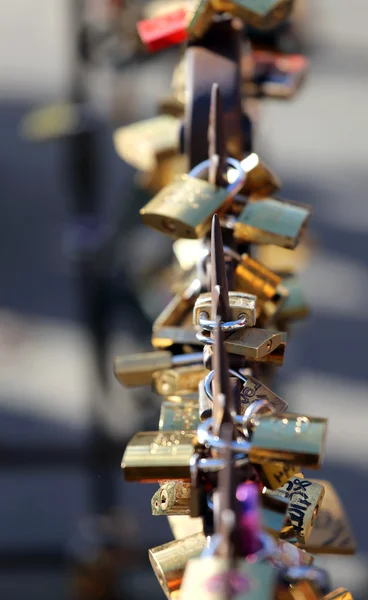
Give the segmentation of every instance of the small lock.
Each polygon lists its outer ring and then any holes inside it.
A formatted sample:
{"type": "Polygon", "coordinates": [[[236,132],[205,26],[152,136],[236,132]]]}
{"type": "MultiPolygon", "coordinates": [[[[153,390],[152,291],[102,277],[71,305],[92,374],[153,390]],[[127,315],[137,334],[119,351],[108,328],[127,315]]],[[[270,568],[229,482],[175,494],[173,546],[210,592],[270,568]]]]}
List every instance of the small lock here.
{"type": "Polygon", "coordinates": [[[180,589],[185,569],[189,560],[200,555],[206,544],[206,539],[202,532],[194,535],[172,541],[166,544],[153,548],[149,550],[149,559],[154,572],[167,598],[170,600],[172,593],[180,589]]]}
{"type": "Polygon", "coordinates": [[[323,500],[324,494],[324,487],[320,484],[304,478],[292,477],[280,488],[271,493],[278,495],[282,494],[289,502],[288,511],[288,515],[291,525],[284,530],[289,533],[290,527],[295,533],[298,543],[305,544],[310,534],[323,500]]]}
{"type": "Polygon", "coordinates": [[[183,479],[190,480],[190,461],[193,454],[196,442],[196,431],[174,431],[140,432],[134,435],[127,446],[122,459],[122,467],[126,481],[133,481],[147,483],[156,482],[160,480],[183,479]]]}
{"type": "Polygon", "coordinates": [[[212,216],[216,213],[224,213],[245,180],[245,175],[238,161],[228,158],[227,163],[238,170],[238,178],[226,188],[217,187],[197,177],[211,165],[209,160],[204,161],[191,170],[188,175],[184,175],[164,188],[140,211],[145,224],[161,232],[176,238],[197,239],[203,237],[210,229],[212,216]]]}
{"type": "Polygon", "coordinates": [[[121,384],[129,387],[152,384],[153,379],[157,372],[183,366],[197,364],[201,365],[202,361],[202,357],[200,353],[193,353],[173,356],[169,351],[162,351],[160,352],[151,352],[134,354],[123,357],[116,357],[114,365],[114,371],[115,375],[121,384]]]}
{"type": "Polygon", "coordinates": [[[173,156],[178,152],[179,144],[179,134],[180,120],[169,115],[160,115],[153,118],[128,125],[128,126],[117,129],[114,133],[113,138],[115,148],[119,156],[129,164],[138,170],[144,172],[152,172],[157,166],[158,161],[164,157],[173,156]]]}
{"type": "MultiPolygon", "coordinates": [[[[256,322],[256,306],[257,298],[253,295],[239,292],[229,291],[229,302],[232,320],[236,321],[245,316],[247,320],[247,327],[253,327],[256,322]]],[[[212,300],[211,293],[201,293],[198,297],[195,303],[193,311],[193,324],[201,327],[200,318],[202,313],[204,313],[202,317],[209,320],[211,313],[212,300]]]]}
{"type": "Polygon", "coordinates": [[[203,520],[201,517],[197,518],[192,518],[187,515],[168,515],[167,517],[170,528],[173,535],[174,539],[180,539],[196,534],[203,533],[203,520]]]}
{"type": "Polygon", "coordinates": [[[184,366],[171,369],[156,371],[152,376],[152,390],[157,394],[161,396],[169,396],[173,395],[180,396],[190,393],[198,389],[198,383],[208,374],[202,363],[198,365],[184,366]]]}
{"type": "Polygon", "coordinates": [[[234,225],[234,237],[238,242],[242,242],[260,244],[271,244],[291,249],[295,248],[310,216],[310,209],[301,205],[272,198],[268,198],[257,202],[249,202],[239,216],[234,225]]]}
{"type": "Polygon", "coordinates": [[[201,287],[201,282],[196,278],[192,283],[183,290],[176,294],[155,320],[153,324],[153,331],[156,332],[164,327],[181,326],[183,321],[193,308],[196,301],[200,293],[201,287]]]}
{"type": "Polygon", "coordinates": [[[285,521],[287,516],[287,511],[289,504],[288,498],[277,497],[268,490],[264,490],[260,496],[260,502],[262,526],[265,530],[273,536],[278,538],[285,525],[285,521]]]}
{"type": "Polygon", "coordinates": [[[246,254],[243,254],[240,261],[235,270],[235,285],[237,290],[248,293],[253,294],[257,297],[257,301],[266,317],[272,317],[288,296],[288,290],[282,284],[281,278],[266,267],[246,254]]]}
{"type": "Polygon", "coordinates": [[[264,400],[268,401],[274,408],[276,413],[282,413],[286,411],[288,406],[286,402],[266,386],[251,375],[247,375],[244,382],[240,393],[241,405],[241,414],[244,414],[245,410],[253,403],[257,401],[264,400]]]}
{"type": "Polygon", "coordinates": [[[257,29],[265,30],[272,29],[287,19],[290,15],[293,8],[294,0],[263,0],[261,3],[256,0],[209,0],[216,11],[225,11],[231,13],[232,15],[241,19],[247,24],[257,29]]]}
{"type": "Polygon", "coordinates": [[[312,553],[352,555],[356,553],[356,543],[341,501],[337,492],[329,481],[314,479],[312,481],[323,486],[325,493],[322,504],[319,510],[311,532],[305,544],[299,544],[300,547],[312,553]]]}
{"type": "Polygon", "coordinates": [[[254,427],[251,439],[252,446],[250,452],[251,460],[259,464],[272,461],[279,461],[289,463],[293,463],[312,468],[319,468],[322,459],[325,443],[327,420],[322,418],[309,417],[302,415],[285,413],[281,415],[257,416],[254,422],[254,427]]]}
{"type": "Polygon", "coordinates": [[[347,589],[343,588],[338,588],[323,597],[323,600],[353,600],[353,596],[352,595],[347,589]]]}
{"type": "Polygon", "coordinates": [[[176,347],[186,347],[191,348],[200,345],[196,336],[196,332],[193,327],[188,328],[184,327],[168,327],[164,326],[156,331],[153,331],[151,341],[153,347],[159,350],[167,349],[168,348],[172,349],[176,347]]]}
{"type": "Polygon", "coordinates": [[[185,399],[180,402],[173,402],[170,400],[162,402],[161,407],[159,425],[159,430],[164,431],[168,430],[171,431],[175,430],[180,431],[192,431],[196,429],[199,423],[199,413],[198,398],[195,400],[187,400],[185,399]]]}
{"type": "Polygon", "coordinates": [[[244,328],[234,332],[227,337],[224,343],[225,348],[228,353],[243,356],[250,361],[256,361],[261,359],[275,350],[283,341],[283,332],[254,328],[244,328]]]}
{"type": "Polygon", "coordinates": [[[287,332],[282,332],[282,341],[275,350],[264,356],[258,359],[261,362],[270,363],[276,366],[282,366],[284,361],[285,355],[286,346],[287,338],[287,332]]]}
{"type": "Polygon", "coordinates": [[[258,155],[253,152],[241,161],[242,167],[247,176],[246,181],[239,193],[244,196],[250,197],[254,200],[270,197],[281,188],[281,183],[274,173],[262,162],[258,155]]]}
{"type": "Polygon", "coordinates": [[[157,516],[182,515],[190,515],[190,484],[179,481],[169,481],[160,486],[159,490],[153,495],[151,502],[152,515],[157,516]]]}
{"type": "Polygon", "coordinates": [[[227,594],[240,600],[274,600],[278,575],[278,571],[269,563],[261,560],[249,562],[243,559],[237,560],[230,570],[228,560],[215,556],[205,557],[191,559],[187,564],[182,582],[180,593],[180,600],[192,600],[198,598],[202,600],[221,600],[227,594]]]}
{"type": "Polygon", "coordinates": [[[309,313],[309,307],[306,301],[305,296],[301,287],[299,277],[295,276],[285,277],[282,284],[288,293],[287,297],[284,299],[276,315],[276,322],[279,324],[283,324],[287,321],[303,319],[307,317],[309,313]]]}

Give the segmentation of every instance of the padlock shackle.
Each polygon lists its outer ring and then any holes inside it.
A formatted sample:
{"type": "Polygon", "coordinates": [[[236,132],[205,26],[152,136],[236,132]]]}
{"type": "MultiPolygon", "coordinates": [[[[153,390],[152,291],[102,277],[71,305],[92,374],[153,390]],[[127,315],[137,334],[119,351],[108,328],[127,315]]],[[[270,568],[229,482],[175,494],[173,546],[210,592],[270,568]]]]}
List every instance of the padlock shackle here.
{"type": "MultiPolygon", "coordinates": [[[[226,164],[234,169],[238,172],[238,176],[235,181],[229,184],[226,189],[231,194],[235,195],[243,186],[245,182],[246,178],[246,174],[241,165],[240,161],[230,157],[226,157],[226,164]]],[[[198,177],[207,169],[209,169],[210,163],[210,159],[206,159],[206,160],[200,163],[191,170],[188,174],[189,176],[194,178],[198,177]]]]}

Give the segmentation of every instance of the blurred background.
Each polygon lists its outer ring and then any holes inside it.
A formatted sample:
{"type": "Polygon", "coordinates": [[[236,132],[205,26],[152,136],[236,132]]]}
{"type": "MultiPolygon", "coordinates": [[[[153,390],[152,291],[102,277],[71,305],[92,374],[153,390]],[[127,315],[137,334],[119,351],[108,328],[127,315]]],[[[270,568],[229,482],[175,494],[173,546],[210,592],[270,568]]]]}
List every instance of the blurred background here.
{"type": "MultiPolygon", "coordinates": [[[[150,323],[170,298],[166,284],[156,276],[171,260],[171,241],[141,226],[138,210],[151,196],[135,186],[135,172],[117,156],[111,139],[115,127],[156,115],[157,101],[168,88],[180,50],[176,48],[150,56],[137,51],[133,33],[143,2],[128,2],[118,40],[112,36],[98,46],[98,60],[91,62],[79,31],[79,0],[13,0],[2,5],[0,24],[0,170],[1,174],[0,269],[0,600],[94,598],[107,580],[117,578],[119,592],[107,591],[103,600],[164,598],[149,564],[147,549],[173,539],[166,520],[151,517],[150,499],[157,486],[124,483],[120,463],[126,442],[138,429],[156,429],[160,402],[145,389],[125,390],[112,378],[112,363],[114,355],[150,349],[150,323]],[[38,144],[22,136],[21,125],[28,111],[53,101],[79,100],[86,104],[79,116],[78,133],[52,137],[38,144]],[[82,147],[93,167],[93,178],[83,162],[76,162],[82,147]],[[76,39],[85,64],[76,61],[76,39]],[[111,244],[99,244],[113,231],[111,244]]],[[[304,31],[311,69],[306,85],[291,102],[262,100],[255,145],[283,183],[281,196],[313,205],[311,262],[302,273],[302,284],[313,310],[310,318],[295,327],[276,386],[292,410],[329,418],[327,455],[320,478],[331,480],[343,500],[357,540],[357,556],[318,559],[330,572],[336,587],[347,586],[359,600],[368,598],[368,524],[366,501],[368,492],[367,321],[368,274],[367,133],[366,102],[368,90],[366,25],[368,9],[364,0],[308,0],[304,31]]],[[[83,24],[106,30],[110,13],[100,0],[88,0],[83,24]]]]}

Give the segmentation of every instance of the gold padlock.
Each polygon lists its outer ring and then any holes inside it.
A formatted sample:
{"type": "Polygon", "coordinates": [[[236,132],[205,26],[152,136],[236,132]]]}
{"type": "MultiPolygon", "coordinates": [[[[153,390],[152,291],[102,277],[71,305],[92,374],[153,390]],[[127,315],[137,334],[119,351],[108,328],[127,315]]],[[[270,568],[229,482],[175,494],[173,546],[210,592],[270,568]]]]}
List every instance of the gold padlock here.
{"type": "Polygon", "coordinates": [[[323,597],[323,600],[353,600],[353,596],[352,595],[347,589],[343,588],[338,588],[323,597]]]}
{"type": "MultiPolygon", "coordinates": [[[[244,196],[250,197],[255,200],[272,196],[272,194],[280,190],[281,184],[279,180],[271,170],[264,164],[256,153],[251,153],[241,161],[241,165],[247,176],[245,183],[239,193],[244,196]]],[[[235,171],[234,173],[230,171],[228,174],[228,180],[235,176],[235,171]]]]}
{"type": "Polygon", "coordinates": [[[137,173],[136,177],[138,185],[143,188],[154,194],[158,193],[164,186],[168,185],[178,177],[187,172],[188,168],[188,160],[186,155],[180,154],[163,154],[163,153],[157,157],[157,163],[154,169],[149,172],[141,172],[137,173]]]}
{"type": "Polygon", "coordinates": [[[266,317],[272,317],[288,296],[288,291],[286,287],[282,285],[282,279],[266,267],[246,254],[243,254],[240,261],[235,270],[235,285],[237,290],[248,293],[253,294],[257,297],[257,302],[261,307],[266,317]]]}
{"type": "Polygon", "coordinates": [[[173,402],[170,400],[162,402],[160,415],[159,426],[159,431],[171,431],[175,430],[182,431],[193,431],[199,426],[199,414],[198,395],[196,400],[188,400],[183,397],[181,398],[181,402],[173,402]]]}
{"type": "Polygon", "coordinates": [[[174,346],[178,346],[191,348],[199,345],[196,335],[196,332],[193,327],[163,327],[152,333],[151,344],[156,348],[162,350],[168,348],[173,348],[174,346]]]}
{"type": "Polygon", "coordinates": [[[324,486],[305,478],[293,477],[280,488],[273,493],[277,495],[283,494],[284,497],[289,500],[288,513],[290,521],[290,526],[285,528],[285,533],[295,532],[298,543],[305,544],[310,534],[324,497],[324,486]]]}
{"type": "Polygon", "coordinates": [[[277,366],[282,366],[284,361],[286,347],[287,337],[287,332],[281,332],[282,336],[282,340],[276,349],[262,357],[257,360],[261,362],[271,363],[277,366]]]}
{"type": "Polygon", "coordinates": [[[180,326],[185,318],[192,310],[201,290],[201,283],[198,279],[194,279],[189,286],[188,286],[182,291],[176,294],[155,320],[153,324],[153,331],[156,332],[164,327],[180,326]]]}
{"type": "Polygon", "coordinates": [[[210,229],[212,216],[216,213],[225,213],[230,204],[232,199],[243,183],[245,176],[239,162],[228,157],[227,161],[230,165],[238,170],[238,178],[226,188],[217,187],[197,177],[209,167],[210,161],[206,160],[190,171],[189,175],[184,175],[161,190],[140,212],[145,224],[161,232],[176,238],[197,239],[203,237],[210,229]]]}
{"type": "Polygon", "coordinates": [[[245,410],[254,402],[260,400],[267,400],[274,408],[276,413],[284,413],[288,406],[286,402],[254,377],[250,375],[246,375],[246,382],[244,382],[240,393],[241,403],[241,414],[244,414],[245,410]]]}
{"type": "Polygon", "coordinates": [[[250,361],[256,361],[261,359],[275,350],[282,343],[283,337],[287,334],[277,331],[254,328],[247,328],[249,327],[235,331],[227,337],[224,343],[225,348],[228,353],[243,356],[250,361]]]}
{"type": "Polygon", "coordinates": [[[288,413],[280,415],[259,415],[253,420],[254,426],[251,439],[252,445],[250,452],[251,460],[259,464],[271,461],[278,461],[297,464],[317,469],[320,465],[325,444],[327,420],[326,419],[288,413]]]}
{"type": "Polygon", "coordinates": [[[190,515],[190,483],[186,483],[181,481],[168,481],[161,485],[158,491],[153,496],[151,502],[152,515],[157,516],[182,515],[190,515]]]}
{"type": "Polygon", "coordinates": [[[163,351],[159,352],[151,352],[128,355],[124,357],[116,357],[114,365],[114,371],[115,375],[121,384],[129,387],[152,384],[154,374],[158,371],[163,371],[176,366],[180,368],[181,365],[191,365],[201,363],[201,354],[199,353],[181,355],[173,356],[169,351],[163,351]]]}
{"type": "Polygon", "coordinates": [[[153,548],[149,550],[149,559],[154,572],[167,598],[170,600],[172,593],[180,589],[184,573],[185,568],[189,560],[200,555],[206,544],[206,539],[203,533],[199,533],[194,535],[172,541],[166,544],[153,548]]]}
{"type": "MultiPolygon", "coordinates": [[[[253,327],[256,322],[256,305],[257,299],[255,295],[231,291],[229,293],[229,302],[232,320],[237,320],[243,316],[246,316],[247,320],[247,327],[253,327]]],[[[200,326],[200,318],[202,315],[204,319],[209,319],[211,314],[212,300],[211,293],[201,293],[198,297],[195,303],[193,311],[193,324],[199,326],[200,326]]]]}
{"type": "Polygon", "coordinates": [[[198,389],[199,382],[207,376],[207,371],[202,364],[200,364],[173,368],[175,369],[162,370],[154,372],[152,378],[152,390],[159,395],[164,396],[169,396],[173,395],[180,396],[190,393],[198,389]]]}
{"type": "Polygon", "coordinates": [[[170,528],[175,540],[176,539],[180,539],[196,534],[203,533],[203,521],[202,517],[194,518],[187,515],[168,515],[167,517],[170,528]]]}
{"type": "Polygon", "coordinates": [[[225,11],[230,13],[237,17],[241,18],[245,23],[257,29],[265,30],[274,28],[289,17],[293,8],[294,0],[266,0],[262,2],[255,0],[209,0],[216,11],[225,11]]]}
{"type": "Polygon", "coordinates": [[[272,198],[268,198],[260,201],[248,203],[234,224],[234,236],[237,241],[242,242],[261,244],[272,244],[292,249],[295,248],[310,216],[310,209],[301,205],[272,198]]]}
{"type": "Polygon", "coordinates": [[[269,563],[259,561],[250,563],[243,559],[236,562],[235,567],[229,570],[228,561],[216,556],[190,559],[186,567],[180,591],[180,600],[222,600],[231,589],[231,596],[236,596],[237,600],[274,600],[275,588],[279,571],[269,563]]]}
{"type": "Polygon", "coordinates": [[[347,555],[354,554],[356,550],[356,544],[346,515],[340,499],[335,489],[328,481],[313,479],[313,481],[323,486],[325,491],[323,502],[320,508],[312,530],[306,544],[299,544],[300,547],[312,553],[333,554],[342,554],[347,555]]]}
{"type": "Polygon", "coordinates": [[[283,279],[283,285],[288,292],[288,295],[282,303],[276,315],[276,322],[283,325],[286,321],[302,319],[308,316],[309,312],[309,308],[305,298],[305,296],[301,287],[299,277],[295,276],[291,276],[283,279]]]}
{"type": "Polygon", "coordinates": [[[145,483],[157,482],[159,480],[181,479],[190,480],[190,460],[195,450],[196,440],[196,431],[174,431],[140,432],[134,435],[127,446],[122,459],[122,467],[126,481],[137,481],[145,483]]]}
{"type": "Polygon", "coordinates": [[[270,490],[276,490],[288,481],[292,476],[297,475],[299,478],[304,477],[300,471],[300,466],[296,465],[279,462],[270,462],[268,463],[264,463],[260,465],[254,465],[258,474],[260,479],[266,488],[270,490]]]}
{"type": "Polygon", "coordinates": [[[158,161],[162,158],[175,155],[179,149],[179,140],[180,120],[169,115],[161,115],[153,118],[135,123],[118,129],[114,132],[113,139],[115,148],[119,156],[129,164],[140,171],[147,172],[152,172],[157,166],[158,161]]]}

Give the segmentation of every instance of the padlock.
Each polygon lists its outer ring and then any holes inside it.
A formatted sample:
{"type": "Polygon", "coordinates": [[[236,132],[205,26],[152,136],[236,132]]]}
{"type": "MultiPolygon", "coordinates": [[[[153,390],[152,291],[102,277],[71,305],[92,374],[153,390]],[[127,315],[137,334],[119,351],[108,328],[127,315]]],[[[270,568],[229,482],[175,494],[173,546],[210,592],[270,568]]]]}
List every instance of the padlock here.
{"type": "Polygon", "coordinates": [[[161,350],[168,348],[173,349],[176,347],[185,347],[192,348],[200,345],[196,336],[196,332],[193,327],[177,327],[174,326],[170,327],[163,327],[152,333],[151,342],[154,348],[161,350]]]}
{"type": "Polygon", "coordinates": [[[163,400],[161,407],[159,425],[159,431],[171,431],[175,430],[180,431],[192,431],[196,429],[199,423],[199,415],[198,396],[195,401],[191,400],[186,400],[185,397],[181,397],[182,402],[173,402],[170,400],[163,400]]]}
{"type": "Polygon", "coordinates": [[[193,518],[187,515],[168,515],[167,517],[170,528],[175,540],[181,539],[193,535],[201,533],[203,534],[203,520],[201,517],[197,518],[193,518]]]}
{"type": "Polygon", "coordinates": [[[209,0],[216,11],[225,11],[231,13],[232,15],[241,19],[247,24],[257,29],[265,30],[272,29],[287,19],[290,15],[293,8],[294,0],[265,0],[261,1],[253,0],[209,0]]]}
{"type": "Polygon", "coordinates": [[[225,348],[228,353],[243,356],[249,361],[256,361],[261,359],[275,350],[282,343],[283,338],[286,334],[283,332],[248,327],[233,332],[227,337],[224,343],[225,348]]]}
{"type": "Polygon", "coordinates": [[[260,464],[272,461],[292,463],[317,469],[321,462],[325,444],[327,420],[325,419],[289,413],[285,413],[281,415],[259,415],[253,420],[254,426],[251,438],[252,446],[250,452],[250,457],[253,462],[260,464]]]}
{"type": "Polygon", "coordinates": [[[304,478],[292,477],[280,488],[273,493],[277,495],[281,493],[289,500],[288,515],[291,525],[284,530],[288,533],[291,529],[296,536],[298,543],[305,544],[311,532],[314,523],[323,500],[325,491],[323,486],[317,483],[304,478]]]}
{"type": "Polygon", "coordinates": [[[126,481],[137,481],[145,483],[157,482],[159,480],[183,479],[190,480],[190,463],[197,442],[195,431],[174,431],[140,432],[134,435],[127,446],[122,459],[122,467],[126,481]]]}
{"type": "Polygon", "coordinates": [[[288,481],[292,476],[297,475],[299,478],[304,477],[300,471],[300,466],[281,462],[270,462],[268,463],[264,463],[260,465],[256,464],[254,466],[258,474],[258,475],[264,486],[271,490],[276,490],[288,481]]]}
{"type": "Polygon", "coordinates": [[[235,274],[235,281],[236,289],[242,292],[253,294],[257,297],[257,305],[261,306],[262,310],[266,317],[272,317],[288,296],[288,290],[282,284],[281,277],[275,274],[266,267],[246,254],[243,254],[240,261],[236,267],[235,274]]]}
{"type": "Polygon", "coordinates": [[[238,242],[242,242],[260,244],[272,244],[292,249],[295,248],[310,216],[310,209],[302,205],[272,198],[268,198],[263,200],[248,203],[234,224],[234,237],[238,242]]]}
{"type": "Polygon", "coordinates": [[[201,366],[202,357],[200,353],[187,354],[174,356],[169,351],[162,351],[160,352],[151,352],[128,355],[124,357],[116,357],[114,364],[114,371],[115,375],[121,384],[129,387],[152,384],[154,374],[160,371],[171,369],[171,367],[178,367],[196,364],[201,366]]]}
{"type": "Polygon", "coordinates": [[[274,408],[276,413],[282,413],[286,411],[288,406],[286,402],[254,377],[250,375],[245,375],[246,382],[244,382],[240,393],[241,405],[241,414],[244,414],[245,411],[253,402],[261,400],[267,400],[274,408]]]}
{"type": "Polygon", "coordinates": [[[270,363],[276,366],[282,366],[284,361],[286,347],[287,337],[287,333],[282,330],[282,340],[276,349],[262,357],[258,359],[259,362],[270,363]]]}
{"type": "MultiPolygon", "coordinates": [[[[270,197],[281,188],[281,183],[274,173],[264,164],[256,153],[253,152],[245,157],[240,163],[246,175],[246,180],[244,185],[238,193],[244,196],[250,197],[254,200],[270,197]]],[[[229,171],[227,177],[229,179],[236,176],[236,172],[229,171]]]]}
{"type": "Polygon", "coordinates": [[[231,569],[227,560],[214,556],[191,559],[187,564],[182,582],[180,594],[180,600],[221,600],[227,597],[234,597],[238,600],[275,600],[275,590],[278,574],[277,569],[267,562],[257,561],[248,562],[240,558],[231,569]]]}
{"type": "Polygon", "coordinates": [[[157,516],[182,515],[190,515],[190,483],[187,483],[180,481],[168,481],[161,485],[158,491],[153,496],[151,502],[152,515],[157,516]]]}
{"type": "MultiPolygon", "coordinates": [[[[247,327],[253,327],[256,322],[256,305],[257,299],[255,295],[231,291],[229,293],[229,302],[232,320],[235,321],[245,316],[247,320],[247,327]]],[[[200,318],[209,319],[211,314],[212,300],[211,293],[201,293],[198,297],[195,303],[193,311],[193,324],[201,327],[200,318]]]]}
{"type": "MultiPolygon", "coordinates": [[[[253,247],[253,256],[265,266],[284,279],[302,271],[307,267],[310,261],[313,243],[310,239],[310,235],[306,232],[302,237],[297,247],[293,250],[270,244],[268,245],[257,245],[253,247]]],[[[282,284],[286,287],[285,279],[282,284]]]]}
{"type": "Polygon", "coordinates": [[[322,600],[323,596],[318,587],[310,581],[305,580],[301,580],[294,583],[289,587],[287,591],[287,595],[281,597],[282,600],[300,600],[322,600]]]}
{"type": "MultiPolygon", "coordinates": [[[[163,310],[153,323],[153,331],[152,342],[155,347],[168,347],[176,343],[175,337],[182,339],[180,330],[183,326],[184,320],[190,315],[196,300],[199,296],[202,285],[199,279],[194,279],[189,286],[185,287],[185,289],[177,293],[163,310]],[[170,328],[174,328],[169,338],[171,343],[164,342],[165,338],[160,334],[168,335],[170,328]]],[[[191,331],[191,341],[195,339],[195,332],[192,326],[185,325],[185,329],[191,331]]]]}
{"type": "Polygon", "coordinates": [[[338,588],[323,597],[323,600],[353,600],[353,596],[352,595],[347,589],[343,588],[338,588]]]}
{"type": "Polygon", "coordinates": [[[147,172],[152,172],[156,168],[160,158],[176,155],[179,148],[179,134],[180,120],[169,115],[160,115],[153,118],[135,123],[129,125],[118,129],[114,132],[113,139],[115,148],[119,156],[129,164],[140,171],[147,172]]]}
{"type": "Polygon", "coordinates": [[[269,490],[263,490],[260,496],[260,503],[262,527],[269,533],[277,538],[278,538],[285,525],[285,521],[287,516],[287,511],[289,504],[289,500],[286,498],[274,496],[269,490]]]}
{"type": "Polygon", "coordinates": [[[311,481],[318,483],[324,487],[325,495],[310,535],[306,543],[298,546],[310,552],[318,554],[342,554],[347,555],[354,554],[356,550],[356,544],[346,515],[340,499],[335,489],[328,481],[313,479],[311,481]]]}
{"type": "Polygon", "coordinates": [[[157,15],[151,18],[142,20],[137,23],[137,28],[139,36],[142,42],[149,51],[154,52],[171,46],[177,44],[183,43],[187,38],[187,31],[188,13],[187,8],[183,7],[176,10],[157,15]]]}
{"type": "Polygon", "coordinates": [[[305,296],[301,287],[299,277],[295,276],[291,276],[284,279],[282,285],[287,289],[288,294],[282,303],[275,317],[278,325],[284,325],[286,321],[297,320],[302,319],[307,317],[309,313],[309,307],[306,301],[305,296]]]}
{"type": "Polygon", "coordinates": [[[152,377],[152,390],[159,395],[164,396],[169,396],[173,395],[180,396],[190,393],[198,389],[199,382],[208,374],[202,363],[198,365],[194,365],[174,368],[172,369],[156,371],[152,377]]]}
{"type": "Polygon", "coordinates": [[[197,239],[203,237],[210,229],[212,216],[216,213],[225,213],[231,202],[232,198],[237,192],[245,180],[245,176],[238,161],[228,158],[227,163],[238,170],[238,178],[226,188],[220,188],[196,177],[202,173],[211,165],[209,160],[204,161],[191,170],[188,175],[184,175],[179,179],[167,186],[152,199],[140,212],[145,224],[157,230],[176,238],[197,239]]]}
{"type": "Polygon", "coordinates": [[[157,163],[154,169],[148,172],[140,172],[136,174],[137,185],[149,192],[155,194],[161,190],[161,188],[169,184],[179,176],[180,176],[187,172],[188,168],[187,156],[180,154],[162,154],[157,157],[157,163]]]}
{"type": "Polygon", "coordinates": [[[185,569],[189,560],[200,555],[206,544],[206,539],[202,532],[188,537],[175,540],[163,545],[153,548],[149,550],[149,559],[154,572],[167,598],[170,600],[173,592],[180,589],[185,569]]]}

